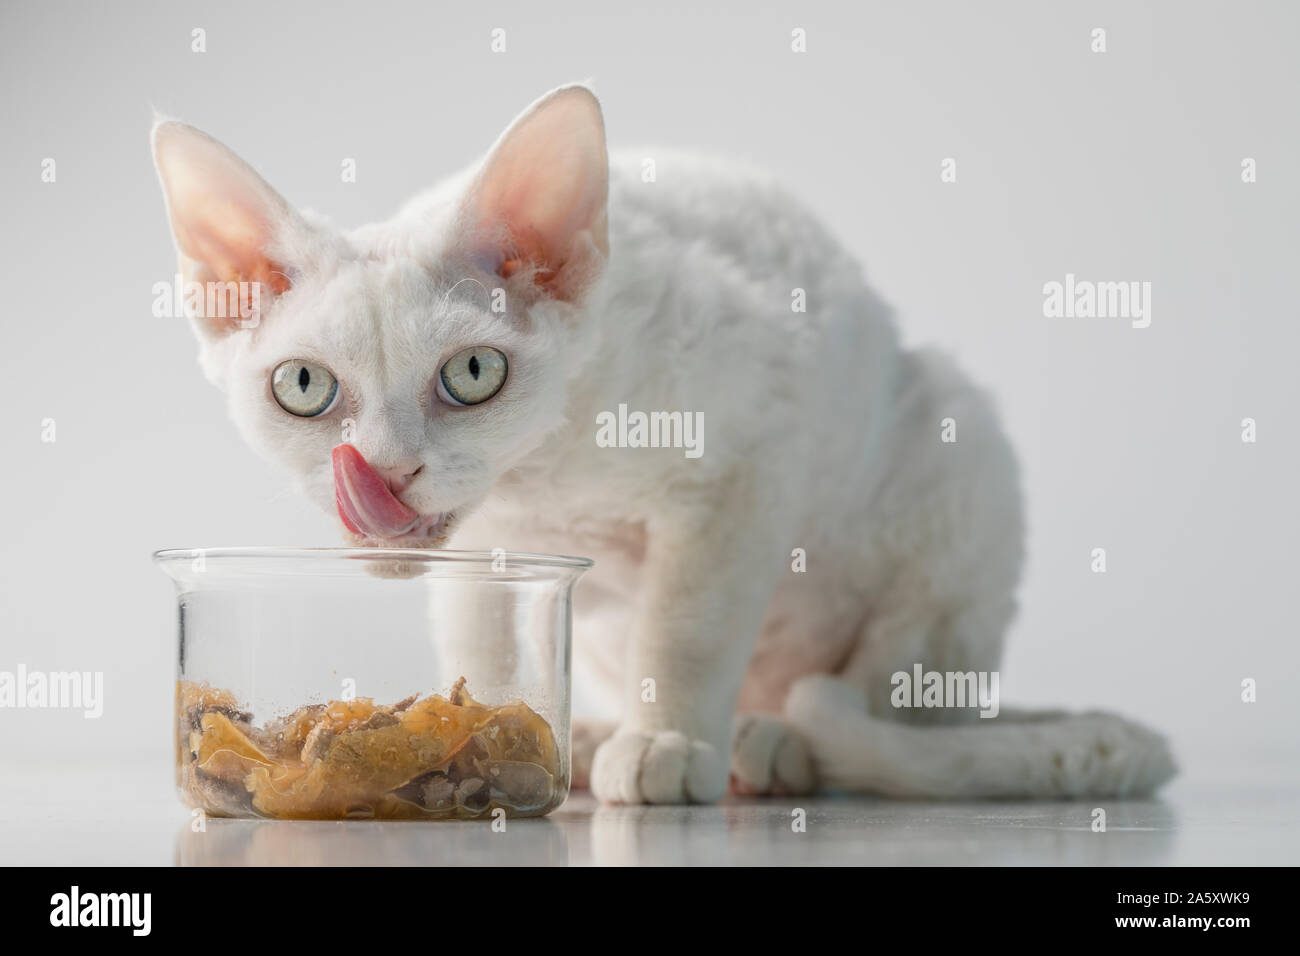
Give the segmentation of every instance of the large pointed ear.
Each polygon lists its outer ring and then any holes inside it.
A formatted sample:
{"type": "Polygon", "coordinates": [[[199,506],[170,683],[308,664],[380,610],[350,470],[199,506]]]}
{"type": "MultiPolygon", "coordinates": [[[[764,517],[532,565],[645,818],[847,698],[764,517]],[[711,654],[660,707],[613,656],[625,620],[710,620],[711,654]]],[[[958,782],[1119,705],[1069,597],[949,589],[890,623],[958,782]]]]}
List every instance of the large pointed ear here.
{"type": "Polygon", "coordinates": [[[570,85],[553,91],[530,106],[514,121],[489,152],[465,200],[462,219],[477,252],[503,279],[522,272],[546,295],[566,301],[576,301],[599,272],[609,254],[606,213],[609,171],[602,114],[598,101],[588,88],[570,85]]]}
{"type": "Polygon", "coordinates": [[[152,131],[153,156],[165,196],[167,211],[180,257],[181,272],[186,283],[239,283],[239,310],[211,309],[212,295],[200,297],[205,305],[196,309],[200,331],[216,337],[239,327],[248,327],[250,309],[265,310],[273,297],[291,287],[287,267],[273,251],[288,230],[302,230],[303,224],[295,210],[248,165],[226,147],[198,129],[176,121],[158,121],[152,131]]]}

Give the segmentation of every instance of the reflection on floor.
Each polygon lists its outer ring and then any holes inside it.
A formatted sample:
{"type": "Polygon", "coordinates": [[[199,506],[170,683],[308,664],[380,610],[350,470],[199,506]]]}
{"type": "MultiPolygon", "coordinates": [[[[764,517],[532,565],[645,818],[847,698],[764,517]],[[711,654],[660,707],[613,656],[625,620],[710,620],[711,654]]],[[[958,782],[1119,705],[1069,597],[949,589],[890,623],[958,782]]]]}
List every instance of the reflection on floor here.
{"type": "Polygon", "coordinates": [[[1300,832],[1296,821],[1297,791],[1292,786],[1175,786],[1160,800],[950,804],[825,797],[726,802],[712,807],[602,807],[578,793],[548,819],[509,821],[503,833],[485,823],[303,823],[209,820],[200,832],[170,792],[170,778],[158,772],[120,773],[91,781],[70,779],[68,774],[30,770],[5,780],[0,836],[7,864],[350,865],[931,865],[1079,865],[1294,864],[1300,861],[1300,832]],[[1105,832],[1094,831],[1095,808],[1105,810],[1105,832]]]}

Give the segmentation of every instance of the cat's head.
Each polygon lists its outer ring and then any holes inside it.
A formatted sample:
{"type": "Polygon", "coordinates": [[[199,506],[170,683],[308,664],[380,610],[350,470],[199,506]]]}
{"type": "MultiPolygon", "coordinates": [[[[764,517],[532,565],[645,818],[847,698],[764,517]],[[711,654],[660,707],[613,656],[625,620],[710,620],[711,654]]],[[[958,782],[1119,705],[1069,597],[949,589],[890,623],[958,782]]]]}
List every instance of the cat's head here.
{"type": "Polygon", "coordinates": [[[195,128],[167,120],[154,125],[153,147],[206,375],[226,392],[235,423],[252,446],[290,471],[307,494],[336,514],[352,543],[410,547],[439,546],[499,479],[563,423],[569,384],[591,338],[582,314],[607,258],[608,164],[600,106],[590,90],[573,85],[554,90],[519,115],[475,169],[409,206],[388,222],[345,233],[317,216],[295,210],[237,155],[195,128]]]}

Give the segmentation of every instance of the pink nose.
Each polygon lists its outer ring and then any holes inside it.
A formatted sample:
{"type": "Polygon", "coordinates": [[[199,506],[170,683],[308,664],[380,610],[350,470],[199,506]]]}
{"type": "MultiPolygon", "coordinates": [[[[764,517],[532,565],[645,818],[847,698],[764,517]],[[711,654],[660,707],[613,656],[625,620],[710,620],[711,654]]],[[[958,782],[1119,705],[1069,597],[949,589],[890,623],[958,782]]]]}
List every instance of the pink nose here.
{"type": "Polygon", "coordinates": [[[405,490],[423,469],[423,465],[415,462],[410,462],[391,467],[376,467],[375,470],[381,475],[391,492],[396,495],[405,490]]]}

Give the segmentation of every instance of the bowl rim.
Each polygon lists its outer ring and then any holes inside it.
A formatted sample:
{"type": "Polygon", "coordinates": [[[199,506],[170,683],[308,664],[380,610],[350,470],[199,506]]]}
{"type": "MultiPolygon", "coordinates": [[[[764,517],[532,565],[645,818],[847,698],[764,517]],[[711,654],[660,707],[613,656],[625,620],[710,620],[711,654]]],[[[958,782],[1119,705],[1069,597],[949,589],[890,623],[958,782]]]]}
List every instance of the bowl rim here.
{"type": "MultiPolygon", "coordinates": [[[[201,554],[206,559],[267,559],[286,558],[300,560],[403,560],[433,565],[460,564],[464,565],[489,564],[501,556],[497,553],[478,550],[326,547],[234,546],[202,548],[168,548],[153,552],[151,560],[160,565],[176,561],[192,561],[201,554]]],[[[506,551],[504,555],[512,564],[538,568],[560,568],[583,570],[591,568],[595,562],[587,557],[506,551]]]]}

